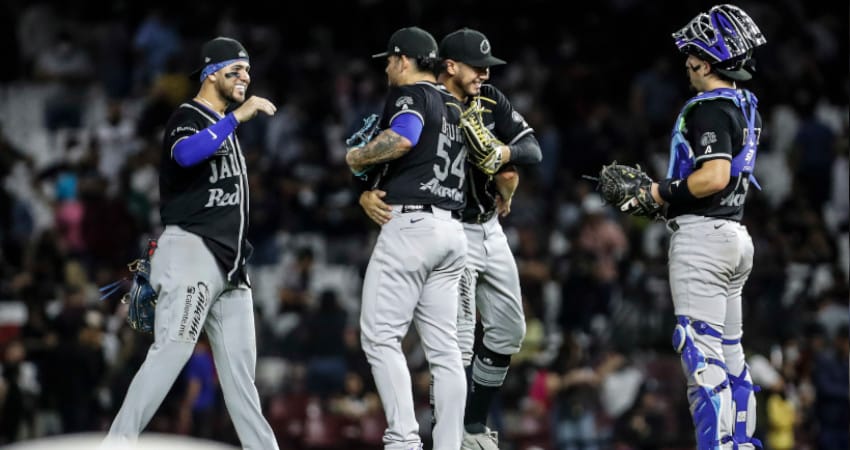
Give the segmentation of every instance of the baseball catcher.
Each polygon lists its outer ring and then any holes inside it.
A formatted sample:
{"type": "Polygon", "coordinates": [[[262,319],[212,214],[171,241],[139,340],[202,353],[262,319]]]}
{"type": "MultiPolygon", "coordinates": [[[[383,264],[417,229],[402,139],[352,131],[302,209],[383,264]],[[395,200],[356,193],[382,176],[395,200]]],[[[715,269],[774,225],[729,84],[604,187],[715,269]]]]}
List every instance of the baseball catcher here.
{"type": "Polygon", "coordinates": [[[462,114],[460,126],[468,149],[467,160],[488,175],[494,175],[502,165],[502,149],[505,144],[498,139],[484,124],[482,114],[483,108],[478,101],[473,101],[462,114]]]}
{"type": "Polygon", "coordinates": [[[655,219],[660,219],[662,206],[651,196],[651,188],[653,181],[637,164],[635,167],[619,164],[615,161],[610,164],[602,167],[598,177],[584,177],[595,181],[603,199],[608,203],[616,206],[620,211],[635,216],[643,216],[655,219]]]}

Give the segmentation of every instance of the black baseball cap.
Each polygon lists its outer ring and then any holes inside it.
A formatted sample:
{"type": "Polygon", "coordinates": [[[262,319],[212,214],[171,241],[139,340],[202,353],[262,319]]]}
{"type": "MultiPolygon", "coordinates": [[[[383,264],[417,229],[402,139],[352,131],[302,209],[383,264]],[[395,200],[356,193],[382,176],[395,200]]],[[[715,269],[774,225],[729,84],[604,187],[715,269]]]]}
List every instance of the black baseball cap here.
{"type": "Polygon", "coordinates": [[[240,42],[234,39],[225,37],[217,37],[203,44],[201,51],[201,57],[200,66],[190,74],[190,78],[197,78],[201,73],[204,68],[208,65],[230,60],[239,59],[248,60],[249,57],[247,52],[240,42]]]}
{"type": "Polygon", "coordinates": [[[498,65],[506,64],[506,61],[492,56],[490,42],[483,33],[469,28],[463,28],[445,36],[440,43],[439,48],[439,53],[441,58],[455,60],[476,67],[488,67],[498,65]]]}
{"type": "Polygon", "coordinates": [[[418,27],[413,26],[400,29],[393,33],[389,40],[387,51],[372,55],[373,58],[385,57],[391,55],[404,55],[415,58],[425,57],[436,58],[438,53],[438,49],[436,41],[430,33],[418,27]]]}

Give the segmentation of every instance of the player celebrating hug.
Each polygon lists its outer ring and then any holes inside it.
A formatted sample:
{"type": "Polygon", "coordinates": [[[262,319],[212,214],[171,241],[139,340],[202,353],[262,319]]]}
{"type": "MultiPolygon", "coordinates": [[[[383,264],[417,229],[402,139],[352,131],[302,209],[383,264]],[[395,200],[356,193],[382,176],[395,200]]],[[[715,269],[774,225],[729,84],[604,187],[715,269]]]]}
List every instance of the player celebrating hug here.
{"type": "Polygon", "coordinates": [[[397,30],[390,38],[387,51],[373,57],[386,57],[386,72],[390,87],[378,126],[382,131],[369,141],[356,144],[350,139],[346,162],[355,174],[368,176],[372,184],[383,193],[391,220],[379,222],[382,226],[365,274],[360,321],[362,345],[370,365],[388,422],[384,438],[385,449],[402,450],[420,449],[422,445],[413,402],[411,378],[401,344],[412,322],[416,326],[433,377],[436,414],[442,419],[433,430],[433,449],[438,450],[458,450],[461,444],[463,404],[458,402],[467,392],[456,331],[457,291],[466,256],[466,238],[458,218],[465,202],[463,187],[466,163],[462,137],[458,128],[462,105],[436,82],[437,43],[429,33],[416,26],[397,30]]]}
{"type": "MultiPolygon", "coordinates": [[[[498,449],[498,437],[486,425],[489,409],[507,373],[511,355],[518,351],[525,333],[525,324],[517,267],[498,217],[509,214],[513,195],[518,183],[518,174],[514,165],[536,164],[541,160],[541,150],[532,130],[499,89],[487,83],[490,66],[500,65],[506,62],[492,55],[489,41],[483,33],[465,28],[446,35],[440,44],[440,56],[443,60],[438,80],[458,99],[468,105],[461,119],[470,164],[466,174],[465,190],[468,198],[461,218],[468,243],[467,263],[460,284],[457,327],[459,343],[465,367],[472,366],[464,417],[464,432],[463,449],[498,449]],[[480,311],[483,331],[483,341],[473,356],[476,305],[480,311]]],[[[360,202],[368,216],[380,224],[390,219],[380,191],[373,190],[362,193],[360,202]]],[[[435,414],[436,423],[446,419],[435,414]]]]}
{"type": "Polygon", "coordinates": [[[640,215],[656,215],[665,204],[668,228],[672,231],[669,252],[669,278],[677,321],[673,336],[673,347],[681,355],[683,368],[688,379],[688,397],[699,450],[751,449],[761,444],[753,437],[756,419],[754,390],[741,343],[743,333],[742,291],[753,265],[753,241],[741,222],[749,185],[758,186],[753,174],[762,122],[754,93],[737,87],[737,82],[749,80],[753,71],[752,50],[767,42],[755,23],[743,10],[731,5],[718,5],[692,19],[685,27],[673,34],[677,47],[688,56],[684,65],[691,85],[698,94],[686,102],[673,128],[670,160],[666,179],[654,184],[644,172],[621,166],[607,166],[599,178],[604,197],[625,212],[640,215]]]}

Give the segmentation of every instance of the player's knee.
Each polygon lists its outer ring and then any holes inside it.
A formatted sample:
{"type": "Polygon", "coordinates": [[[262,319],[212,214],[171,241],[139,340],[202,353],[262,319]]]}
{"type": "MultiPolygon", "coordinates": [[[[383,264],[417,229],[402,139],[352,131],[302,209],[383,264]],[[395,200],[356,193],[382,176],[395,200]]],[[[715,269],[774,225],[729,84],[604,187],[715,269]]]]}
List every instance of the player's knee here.
{"type": "Polygon", "coordinates": [[[154,348],[152,347],[148,357],[167,359],[167,360],[181,364],[180,367],[188,361],[194,350],[195,346],[195,342],[185,342],[169,340],[165,340],[167,341],[154,352],[154,348]]]}
{"type": "Polygon", "coordinates": [[[504,332],[504,340],[499,350],[507,354],[514,354],[518,352],[521,346],[526,333],[526,326],[524,322],[518,322],[504,332]]]}
{"type": "Polygon", "coordinates": [[[672,335],[672,345],[675,351],[680,354],[689,376],[702,372],[706,369],[707,364],[719,365],[724,371],[726,368],[722,359],[720,347],[720,332],[714,329],[706,323],[701,321],[694,321],[686,316],[678,316],[676,325],[672,335]],[[706,355],[713,354],[718,356],[713,358],[706,355]],[[711,342],[716,340],[716,345],[711,342]]]}

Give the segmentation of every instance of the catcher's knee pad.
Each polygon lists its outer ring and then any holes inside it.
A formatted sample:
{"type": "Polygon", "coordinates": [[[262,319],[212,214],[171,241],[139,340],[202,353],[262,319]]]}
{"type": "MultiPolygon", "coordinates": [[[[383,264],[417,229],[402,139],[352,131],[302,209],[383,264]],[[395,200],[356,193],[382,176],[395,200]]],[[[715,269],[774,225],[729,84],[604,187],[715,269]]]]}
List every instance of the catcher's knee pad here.
{"type": "Polygon", "coordinates": [[[678,316],[672,339],[673,347],[681,356],[689,383],[688,397],[696,434],[697,446],[699,450],[719,450],[724,443],[732,442],[732,436],[724,429],[724,414],[728,414],[730,405],[724,404],[724,398],[720,394],[729,387],[729,382],[725,375],[726,367],[723,361],[705,356],[705,352],[697,344],[694,333],[719,337],[720,333],[703,322],[694,322],[695,328],[688,317],[678,316]],[[723,370],[708,368],[711,365],[717,366],[723,370]]]}
{"type": "Polygon", "coordinates": [[[475,333],[476,313],[475,293],[477,277],[477,273],[469,268],[465,268],[461,276],[459,287],[459,298],[457,318],[457,333],[459,346],[464,367],[468,367],[472,362],[475,333]]]}
{"type": "Polygon", "coordinates": [[[754,446],[762,448],[761,442],[753,436],[756,424],[756,405],[755,392],[759,392],[760,388],[754,385],[746,366],[739,376],[728,374],[732,396],[734,416],[734,428],[733,437],[736,448],[740,445],[751,444],[743,448],[751,448],[754,446]]]}

